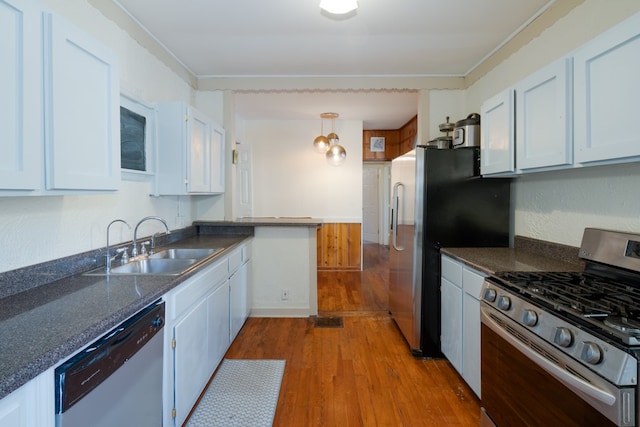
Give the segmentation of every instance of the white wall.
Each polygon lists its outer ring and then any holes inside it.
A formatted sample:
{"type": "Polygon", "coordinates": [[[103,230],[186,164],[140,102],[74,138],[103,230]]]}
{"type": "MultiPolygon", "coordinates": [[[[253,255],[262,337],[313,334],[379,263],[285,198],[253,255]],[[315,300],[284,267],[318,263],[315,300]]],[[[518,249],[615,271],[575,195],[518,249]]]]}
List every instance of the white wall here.
{"type": "Polygon", "coordinates": [[[313,151],[312,142],[318,135],[319,121],[263,121],[257,120],[245,122],[243,142],[251,145],[253,150],[253,184],[254,216],[309,216],[323,219],[327,222],[360,222],[362,217],[362,121],[337,120],[335,129],[340,138],[340,143],[348,151],[345,163],[339,167],[328,165],[324,156],[313,151]]]}
{"type": "MultiPolygon", "coordinates": [[[[577,169],[563,172],[530,174],[516,179],[514,189],[515,234],[579,247],[585,227],[598,227],[640,233],[640,199],[637,195],[640,184],[640,164],[577,169]]],[[[636,0],[618,0],[614,2],[602,0],[586,0],[585,2],[495,68],[467,90],[467,108],[471,111],[479,111],[482,101],[501,91],[545,65],[567,54],[584,43],[632,14],[640,10],[640,2],[636,0]]]]}
{"type": "MultiPolygon", "coordinates": [[[[121,217],[133,226],[144,216],[157,215],[166,218],[172,230],[191,223],[197,216],[194,202],[187,197],[149,197],[151,186],[150,178],[136,181],[123,181],[119,192],[109,195],[26,197],[0,197],[0,236],[2,255],[0,259],[0,272],[7,271],[105,246],[106,240],[106,227],[111,220],[121,217]]],[[[85,1],[66,1],[46,0],[41,3],[115,51],[119,58],[120,66],[121,87],[138,98],[149,102],[175,100],[195,103],[194,91],[186,82],[140,45],[118,26],[103,15],[85,1]]],[[[216,201],[221,196],[211,196],[206,207],[208,217],[221,219],[223,210],[216,201]]],[[[131,240],[132,234],[114,225],[111,236],[112,243],[131,240]]],[[[202,97],[204,106],[197,106],[210,114],[216,114],[216,100],[214,94],[202,97]]],[[[140,228],[139,233],[145,235],[161,230],[161,225],[150,222],[140,228]]]]}

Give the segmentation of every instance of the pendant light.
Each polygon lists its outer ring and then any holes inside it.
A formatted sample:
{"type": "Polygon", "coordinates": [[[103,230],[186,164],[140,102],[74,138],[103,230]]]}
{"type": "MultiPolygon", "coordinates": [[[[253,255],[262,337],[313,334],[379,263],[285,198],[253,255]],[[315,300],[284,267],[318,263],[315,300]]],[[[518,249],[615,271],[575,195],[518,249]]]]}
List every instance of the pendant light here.
{"type": "Polygon", "coordinates": [[[313,146],[315,151],[320,154],[325,154],[327,151],[330,145],[329,139],[323,134],[323,123],[325,118],[324,115],[328,113],[324,113],[320,115],[321,119],[321,132],[319,136],[315,138],[313,142],[313,146]]]}
{"type": "Polygon", "coordinates": [[[321,154],[325,154],[328,163],[334,166],[339,166],[343,164],[346,158],[346,150],[339,143],[339,137],[335,132],[335,119],[339,117],[338,113],[327,112],[320,114],[321,120],[321,135],[315,138],[313,145],[315,151],[321,154]],[[326,136],[323,135],[323,123],[326,118],[332,120],[332,131],[326,136]]]}
{"type": "Polygon", "coordinates": [[[324,113],[327,114],[331,114],[332,124],[332,132],[328,135],[328,139],[330,144],[328,149],[326,153],[326,158],[329,164],[333,166],[340,166],[345,162],[347,153],[345,149],[339,143],[339,138],[335,131],[335,119],[340,115],[336,113],[324,113]]]}

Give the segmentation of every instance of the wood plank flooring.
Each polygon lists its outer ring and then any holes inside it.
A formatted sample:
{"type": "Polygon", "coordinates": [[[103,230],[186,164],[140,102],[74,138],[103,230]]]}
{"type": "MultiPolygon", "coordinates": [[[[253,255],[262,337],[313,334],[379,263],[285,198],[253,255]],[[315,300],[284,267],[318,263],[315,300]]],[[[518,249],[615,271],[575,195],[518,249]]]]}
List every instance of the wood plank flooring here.
{"type": "Polygon", "coordinates": [[[318,277],[318,295],[320,316],[339,316],[344,318],[343,327],[314,327],[314,319],[288,318],[249,318],[227,354],[226,358],[269,359],[283,359],[287,361],[273,426],[479,426],[479,401],[446,360],[417,360],[410,355],[406,342],[388,315],[387,296],[388,249],[375,244],[364,244],[364,268],[363,272],[319,272],[318,277]]]}

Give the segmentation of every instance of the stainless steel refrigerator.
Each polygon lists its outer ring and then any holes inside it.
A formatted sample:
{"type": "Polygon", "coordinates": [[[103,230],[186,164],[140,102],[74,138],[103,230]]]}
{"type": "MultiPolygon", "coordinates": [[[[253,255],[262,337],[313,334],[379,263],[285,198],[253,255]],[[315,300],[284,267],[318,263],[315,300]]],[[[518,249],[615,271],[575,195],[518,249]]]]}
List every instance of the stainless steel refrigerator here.
{"type": "Polygon", "coordinates": [[[392,199],[390,250],[389,311],[408,343],[411,351],[417,357],[442,358],[440,343],[440,249],[444,247],[491,247],[508,246],[510,237],[510,180],[505,178],[481,178],[479,174],[479,148],[439,149],[419,146],[408,153],[393,160],[391,169],[392,199]]]}

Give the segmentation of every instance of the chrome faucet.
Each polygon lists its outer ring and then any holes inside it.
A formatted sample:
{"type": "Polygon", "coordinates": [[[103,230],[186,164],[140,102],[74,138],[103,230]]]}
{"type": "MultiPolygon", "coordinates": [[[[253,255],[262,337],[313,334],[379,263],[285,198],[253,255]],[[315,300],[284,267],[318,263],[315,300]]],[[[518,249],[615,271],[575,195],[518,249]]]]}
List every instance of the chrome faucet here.
{"type": "Polygon", "coordinates": [[[166,221],[162,218],[157,216],[147,216],[140,220],[134,229],[133,244],[131,257],[134,258],[138,256],[137,239],[137,231],[139,226],[144,222],[151,219],[156,220],[162,222],[166,230],[166,234],[170,234],[170,231],[166,221]]]}
{"type": "Polygon", "coordinates": [[[130,225],[125,221],[121,219],[117,219],[110,222],[107,227],[107,240],[106,245],[105,264],[105,268],[106,272],[110,271],[112,262],[116,257],[118,253],[123,251],[117,251],[115,255],[111,257],[110,248],[109,238],[110,234],[110,229],[111,225],[117,222],[122,222],[127,226],[130,231],[131,229],[130,225]]]}

